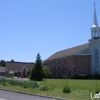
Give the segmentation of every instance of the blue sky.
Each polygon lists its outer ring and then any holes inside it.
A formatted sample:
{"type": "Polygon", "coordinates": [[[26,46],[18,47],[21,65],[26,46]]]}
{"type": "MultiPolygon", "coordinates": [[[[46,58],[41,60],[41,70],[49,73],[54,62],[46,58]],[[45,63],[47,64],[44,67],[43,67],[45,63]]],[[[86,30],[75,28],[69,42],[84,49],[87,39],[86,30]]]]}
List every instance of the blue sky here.
{"type": "Polygon", "coordinates": [[[37,53],[39,52],[41,56],[41,59],[44,60],[48,58],[49,56],[58,51],[69,48],[86,43],[88,42],[88,41],[91,37],[90,29],[93,24],[93,14],[94,10],[93,5],[94,1],[96,4],[96,9],[98,21],[98,22],[100,26],[100,1],[98,0],[0,0],[0,60],[3,59],[9,62],[12,58],[16,61],[27,62],[35,62],[37,53]]]}

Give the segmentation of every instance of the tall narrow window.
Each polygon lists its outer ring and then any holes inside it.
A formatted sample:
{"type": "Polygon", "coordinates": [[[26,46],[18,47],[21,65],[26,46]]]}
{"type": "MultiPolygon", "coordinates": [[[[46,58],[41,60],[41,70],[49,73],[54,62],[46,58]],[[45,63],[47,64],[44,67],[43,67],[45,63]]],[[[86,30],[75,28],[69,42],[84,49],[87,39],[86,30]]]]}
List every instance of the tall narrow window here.
{"type": "Polygon", "coordinates": [[[51,66],[51,61],[50,64],[51,66]]]}
{"type": "Polygon", "coordinates": [[[64,65],[63,68],[63,75],[65,75],[64,70],[64,65]]]}
{"type": "Polygon", "coordinates": [[[95,51],[95,74],[99,74],[99,53],[97,49],[95,51]]]}
{"type": "Polygon", "coordinates": [[[60,65],[60,60],[59,63],[60,65]]]}
{"type": "Polygon", "coordinates": [[[61,65],[60,68],[60,76],[61,74],[62,69],[61,71],[61,65]]]}
{"type": "Polygon", "coordinates": [[[54,77],[56,74],[56,67],[54,67],[54,77]]]}
{"type": "Polygon", "coordinates": [[[58,76],[59,74],[59,70],[60,70],[58,65],[58,76]]]}

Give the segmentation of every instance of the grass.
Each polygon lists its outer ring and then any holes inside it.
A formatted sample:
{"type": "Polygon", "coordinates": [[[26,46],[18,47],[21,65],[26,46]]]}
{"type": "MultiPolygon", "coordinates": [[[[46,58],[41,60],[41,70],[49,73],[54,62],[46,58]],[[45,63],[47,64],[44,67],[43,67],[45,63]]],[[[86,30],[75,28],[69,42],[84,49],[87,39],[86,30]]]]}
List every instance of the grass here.
{"type": "MultiPolygon", "coordinates": [[[[82,80],[66,79],[44,79],[44,81],[38,83],[40,83],[40,84],[48,86],[48,87],[52,89],[49,91],[40,91],[39,89],[23,88],[19,86],[15,86],[7,85],[9,86],[4,86],[1,84],[0,83],[0,88],[4,88],[13,90],[17,90],[19,91],[32,93],[44,95],[51,96],[59,97],[64,98],[68,98],[70,100],[91,100],[90,98],[90,94],[91,92],[96,90],[96,82],[98,82],[98,87],[100,91],[100,89],[99,85],[100,86],[99,82],[100,84],[100,80],[96,81],[97,80],[82,80]],[[67,94],[63,93],[62,90],[65,86],[66,87],[67,86],[71,88],[71,93],[67,94]]],[[[98,99],[93,99],[96,100],[100,100],[98,99]]]]}

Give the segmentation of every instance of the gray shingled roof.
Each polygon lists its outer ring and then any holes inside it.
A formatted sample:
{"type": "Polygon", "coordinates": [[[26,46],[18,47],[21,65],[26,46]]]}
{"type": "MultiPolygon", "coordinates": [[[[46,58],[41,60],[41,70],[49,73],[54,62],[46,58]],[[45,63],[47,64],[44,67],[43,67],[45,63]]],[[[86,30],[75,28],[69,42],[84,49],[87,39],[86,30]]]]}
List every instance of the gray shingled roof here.
{"type": "Polygon", "coordinates": [[[59,58],[66,57],[72,55],[73,55],[78,52],[88,47],[90,45],[87,43],[82,45],[81,45],[67,49],[60,51],[57,52],[52,55],[48,58],[45,60],[51,60],[59,58]]]}

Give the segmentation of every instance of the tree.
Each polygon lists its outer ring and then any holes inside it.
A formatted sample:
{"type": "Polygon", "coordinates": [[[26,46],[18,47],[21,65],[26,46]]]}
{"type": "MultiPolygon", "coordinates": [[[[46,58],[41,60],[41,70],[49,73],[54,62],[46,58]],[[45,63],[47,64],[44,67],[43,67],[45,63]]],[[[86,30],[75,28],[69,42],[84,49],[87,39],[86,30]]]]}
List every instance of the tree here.
{"type": "Polygon", "coordinates": [[[15,62],[12,58],[10,62],[15,62]]]}
{"type": "Polygon", "coordinates": [[[42,61],[39,53],[37,55],[35,64],[31,71],[30,81],[31,80],[42,81],[43,79],[44,74],[43,71],[42,61]]]}
{"type": "Polygon", "coordinates": [[[49,68],[50,67],[44,66],[43,65],[43,69],[44,77],[47,77],[51,72],[49,68]]]}
{"type": "Polygon", "coordinates": [[[0,66],[5,67],[6,67],[6,61],[5,60],[1,60],[0,62],[0,66]]]}

